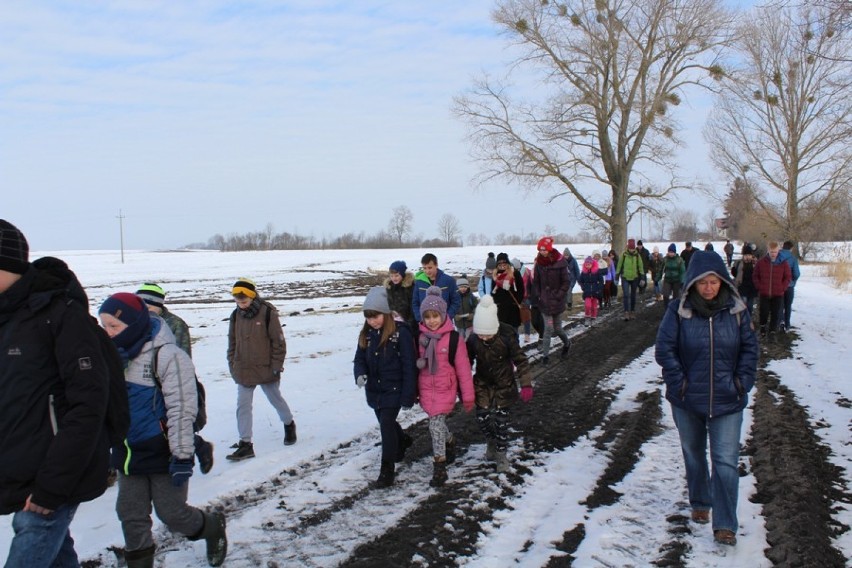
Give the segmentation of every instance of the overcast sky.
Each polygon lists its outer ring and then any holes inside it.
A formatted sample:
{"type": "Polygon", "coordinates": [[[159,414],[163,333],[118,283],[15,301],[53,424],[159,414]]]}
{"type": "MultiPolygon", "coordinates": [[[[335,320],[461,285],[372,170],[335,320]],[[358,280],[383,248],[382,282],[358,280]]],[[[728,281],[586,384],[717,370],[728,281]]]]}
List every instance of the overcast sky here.
{"type": "MultiPolygon", "coordinates": [[[[0,216],[21,227],[34,249],[119,248],[119,211],[123,211],[125,248],[169,248],[206,240],[213,235],[260,230],[271,222],[276,232],[336,236],[349,231],[373,233],[385,227],[393,207],[404,204],[414,211],[415,233],[437,237],[437,219],[447,211],[460,218],[463,234],[542,231],[547,224],[572,235],[583,227],[573,218],[574,203],[564,197],[547,205],[547,194],[524,195],[517,187],[500,184],[477,190],[470,183],[477,170],[469,156],[463,125],[450,113],[452,98],[471,86],[473,77],[484,71],[502,73],[512,53],[490,18],[494,0],[437,0],[419,2],[292,0],[287,2],[145,1],[126,2],[27,1],[5,0],[0,4],[0,182],[2,197],[0,216]]],[[[700,134],[706,108],[701,100],[681,107],[688,145],[683,158],[686,177],[711,176],[700,134]]]]}

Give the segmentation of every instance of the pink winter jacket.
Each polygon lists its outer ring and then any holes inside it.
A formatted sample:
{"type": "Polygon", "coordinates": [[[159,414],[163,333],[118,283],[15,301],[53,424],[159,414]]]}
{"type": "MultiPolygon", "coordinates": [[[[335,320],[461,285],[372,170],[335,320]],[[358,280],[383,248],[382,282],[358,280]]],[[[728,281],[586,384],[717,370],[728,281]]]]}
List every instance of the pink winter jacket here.
{"type": "MultiPolygon", "coordinates": [[[[442,334],[437,346],[438,369],[436,374],[432,375],[428,368],[420,369],[418,381],[419,401],[421,406],[428,416],[450,413],[454,408],[460,384],[461,397],[463,402],[473,402],[475,398],[471,367],[465,343],[460,337],[455,358],[455,367],[449,363],[449,355],[450,333],[454,328],[452,320],[447,318],[436,332],[442,334]]],[[[426,349],[423,345],[418,345],[420,357],[424,357],[426,349]]],[[[421,339],[424,333],[429,332],[425,325],[420,323],[421,339]]]]}

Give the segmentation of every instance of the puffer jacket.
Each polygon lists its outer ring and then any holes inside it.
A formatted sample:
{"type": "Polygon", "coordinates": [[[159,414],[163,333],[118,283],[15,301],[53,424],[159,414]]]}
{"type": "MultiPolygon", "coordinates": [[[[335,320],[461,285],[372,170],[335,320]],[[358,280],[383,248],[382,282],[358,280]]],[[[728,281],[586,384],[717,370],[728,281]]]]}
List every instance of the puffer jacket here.
{"type": "Polygon", "coordinates": [[[28,496],[32,494],[32,502],[49,509],[95,499],[106,491],[109,459],[109,443],[104,425],[108,401],[109,383],[107,364],[88,309],[88,300],[78,280],[62,260],[45,257],[34,262],[20,279],[0,295],[0,444],[0,515],[22,510],[28,496]]]}
{"type": "Polygon", "coordinates": [[[403,320],[412,324],[416,321],[412,312],[412,298],[414,281],[414,277],[410,272],[406,272],[399,284],[394,284],[389,278],[385,280],[384,285],[386,289],[389,307],[403,318],[403,320]]]}
{"type": "Polygon", "coordinates": [[[112,464],[126,475],[168,473],[170,456],[180,459],[191,459],[194,453],[194,432],[193,425],[198,411],[195,368],[189,356],[175,344],[175,337],[163,320],[152,314],[152,338],[144,344],[139,354],[129,362],[125,373],[131,417],[130,428],[124,445],[113,449],[112,464]],[[154,364],[155,354],[158,374],[162,390],[157,387],[154,378],[154,364]]]}
{"type": "Polygon", "coordinates": [[[739,296],[721,257],[714,252],[695,251],[687,270],[685,291],[678,302],[671,302],[658,329],[654,356],[661,367],[666,389],[666,398],[674,405],[708,417],[725,415],[740,411],[746,407],[748,400],[747,394],[754,386],[758,357],[758,344],[746,306],[739,296]],[[715,274],[729,290],[730,296],[726,305],[711,317],[704,317],[694,310],[689,299],[689,292],[695,282],[709,274],[715,274]]]}
{"type": "Polygon", "coordinates": [[[357,346],[354,362],[354,378],[364,375],[368,376],[365,391],[367,403],[372,409],[411,407],[415,401],[417,382],[417,371],[414,339],[410,330],[405,322],[397,321],[397,331],[390,336],[384,346],[380,346],[381,330],[367,328],[367,348],[357,346]]]}
{"type": "Polygon", "coordinates": [[[421,322],[420,309],[420,305],[425,298],[427,289],[433,285],[442,289],[442,297],[447,304],[447,315],[451,320],[460,308],[460,298],[455,279],[438,268],[434,284],[431,282],[425,272],[419,271],[414,278],[414,288],[412,296],[412,310],[414,318],[417,322],[421,322]]]}
{"type": "Polygon", "coordinates": [[[645,274],[644,265],[644,261],[635,249],[633,250],[626,250],[618,261],[616,272],[623,280],[631,281],[639,278],[641,274],[645,274]]]}
{"type": "Polygon", "coordinates": [[[600,298],[603,292],[604,280],[604,276],[602,272],[598,270],[597,262],[593,260],[587,270],[585,262],[579,277],[579,283],[583,292],[583,298],[600,298]]]}
{"type": "Polygon", "coordinates": [[[560,252],[554,249],[550,253],[554,260],[549,263],[541,263],[537,256],[534,268],[535,274],[533,281],[533,295],[535,299],[535,303],[544,315],[556,315],[562,313],[565,309],[566,298],[569,290],[569,286],[567,262],[560,252]]]}
{"type": "Polygon", "coordinates": [[[682,258],[674,254],[672,255],[666,254],[664,257],[664,270],[663,277],[665,281],[671,284],[683,282],[686,270],[686,265],[682,258]]]}
{"type": "Polygon", "coordinates": [[[476,365],[476,372],[473,378],[476,404],[480,408],[490,408],[493,403],[498,408],[506,408],[518,399],[518,388],[516,384],[516,377],[521,386],[531,386],[532,380],[528,360],[518,342],[517,335],[512,327],[506,324],[501,324],[498,333],[487,342],[474,334],[467,341],[467,351],[471,365],[476,365]]]}
{"type": "Polygon", "coordinates": [[[773,262],[767,252],[755,265],[752,276],[753,282],[757,291],[760,296],[769,297],[779,297],[784,295],[786,290],[792,281],[792,277],[790,265],[783,259],[780,253],[773,262]]]}
{"type": "Polygon", "coordinates": [[[277,311],[274,306],[262,300],[259,312],[253,318],[245,318],[239,312],[239,308],[235,309],[231,317],[228,334],[229,342],[227,356],[230,373],[235,382],[243,386],[255,386],[279,381],[286,354],[286,343],[277,311]],[[269,314],[267,326],[267,311],[269,314]]]}
{"type": "Polygon", "coordinates": [[[793,254],[791,250],[785,249],[782,248],[779,252],[779,258],[788,263],[791,270],[791,281],[788,287],[794,288],[800,276],[800,268],[798,260],[793,254]]]}
{"type": "MultiPolygon", "coordinates": [[[[453,323],[448,317],[436,332],[442,335],[438,342],[436,353],[438,364],[437,372],[433,375],[427,367],[420,370],[418,380],[419,401],[422,408],[430,417],[439,414],[447,414],[453,410],[459,390],[463,402],[475,401],[470,363],[465,344],[460,335],[454,365],[449,362],[449,346],[453,323]]],[[[426,338],[424,333],[431,333],[424,324],[420,324],[420,339],[419,352],[420,358],[424,357],[426,348],[423,343],[426,338]]]]}

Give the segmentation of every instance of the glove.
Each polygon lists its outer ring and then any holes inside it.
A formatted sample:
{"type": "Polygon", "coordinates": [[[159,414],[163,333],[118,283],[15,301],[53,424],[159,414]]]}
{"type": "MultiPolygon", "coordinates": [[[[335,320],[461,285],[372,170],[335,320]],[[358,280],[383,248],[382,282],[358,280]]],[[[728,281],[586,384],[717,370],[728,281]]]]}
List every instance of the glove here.
{"type": "Polygon", "coordinates": [[[367,381],[367,375],[361,375],[356,378],[356,384],[359,388],[363,388],[365,385],[367,381]]]}
{"type": "Polygon", "coordinates": [[[510,290],[511,286],[511,284],[508,280],[504,280],[502,283],[502,288],[507,291],[510,290]]]}
{"type": "Polygon", "coordinates": [[[192,476],[194,463],[192,458],[186,459],[179,459],[172,457],[170,461],[169,470],[171,477],[173,486],[180,487],[192,476]]]}
{"type": "Polygon", "coordinates": [[[474,409],[475,403],[475,401],[470,400],[472,401],[463,401],[463,406],[466,412],[470,412],[474,409]]]}
{"type": "Polygon", "coordinates": [[[520,398],[524,403],[528,403],[532,399],[533,395],[533,388],[530,386],[523,386],[520,391],[520,398]]]}

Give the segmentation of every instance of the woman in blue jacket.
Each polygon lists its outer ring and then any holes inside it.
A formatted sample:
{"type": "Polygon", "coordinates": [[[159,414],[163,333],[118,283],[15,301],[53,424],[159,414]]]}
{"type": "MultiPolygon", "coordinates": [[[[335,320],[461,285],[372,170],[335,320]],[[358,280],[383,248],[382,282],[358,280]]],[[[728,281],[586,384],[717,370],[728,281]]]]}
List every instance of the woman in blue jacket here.
{"type": "Polygon", "coordinates": [[[747,394],[754,385],[758,355],[758,345],[749,314],[720,256],[713,252],[696,251],[692,257],[685,276],[685,288],[679,300],[668,306],[657,335],[655,357],[661,368],[674,420],[679,433],[685,465],[692,520],[700,524],[709,523],[711,509],[714,538],[718,543],[736,545],[738,484],[738,461],[743,410],[747,404],[747,394]],[[712,471],[708,469],[706,451],[709,436],[712,471]]]}
{"type": "Polygon", "coordinates": [[[402,462],[406,449],[412,445],[412,438],[403,432],[397,420],[401,408],[411,408],[415,401],[417,386],[417,373],[414,337],[405,322],[395,320],[388,305],[387,292],[384,287],[373,287],[369,291],[363,305],[365,323],[360,333],[354,360],[354,375],[357,386],[365,388],[367,403],[374,411],[379,424],[382,442],[382,452],[380,474],[375,484],[379,489],[389,487],[393,484],[395,473],[394,462],[402,462]]]}

